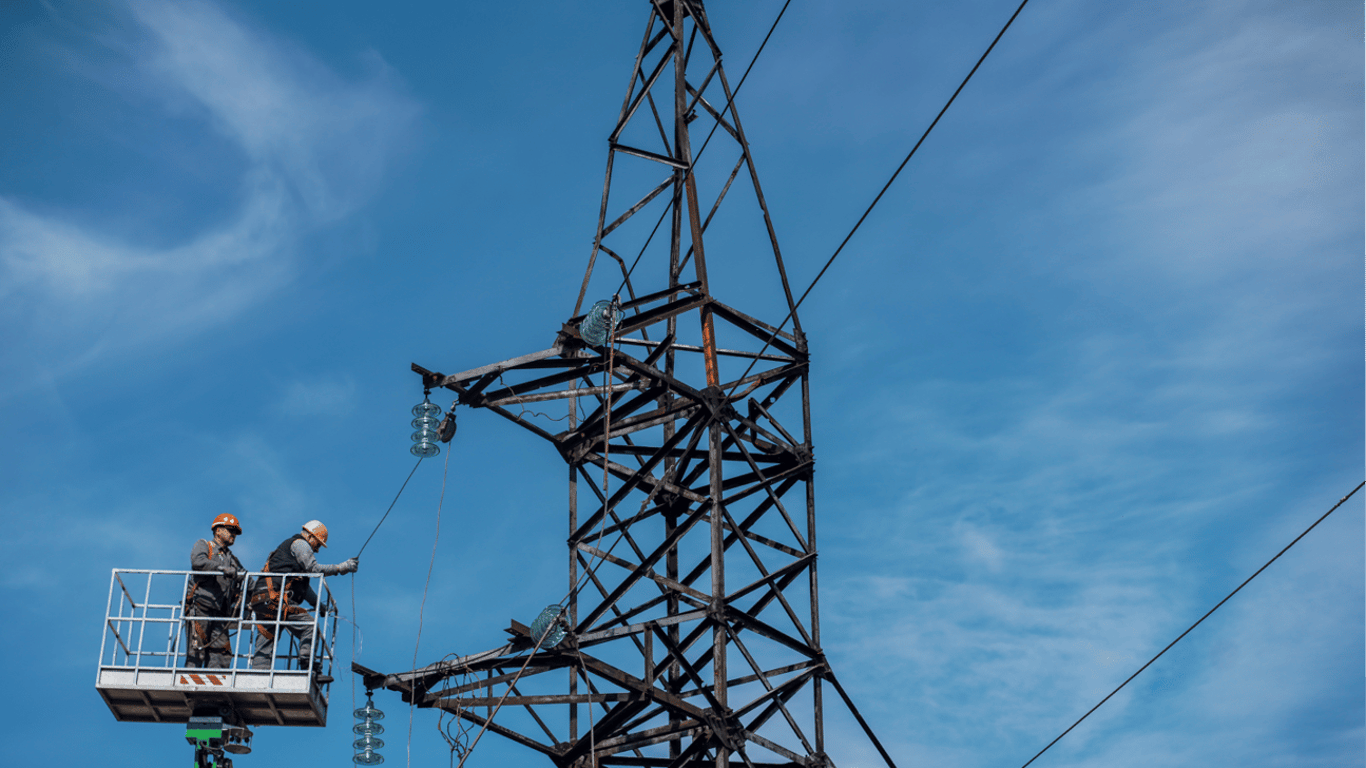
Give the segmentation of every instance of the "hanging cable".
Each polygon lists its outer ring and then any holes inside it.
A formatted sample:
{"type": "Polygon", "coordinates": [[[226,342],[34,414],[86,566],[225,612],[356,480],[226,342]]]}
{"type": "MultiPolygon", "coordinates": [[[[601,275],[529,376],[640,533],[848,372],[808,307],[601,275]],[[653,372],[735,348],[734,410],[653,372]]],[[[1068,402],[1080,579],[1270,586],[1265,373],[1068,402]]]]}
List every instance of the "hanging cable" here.
{"type": "Polygon", "coordinates": [[[866,219],[938,123],[1027,4],[1029,0],[1023,0],[937,115],[858,220],[783,320],[728,393],[728,398],[750,372],[761,357],[769,348],[772,342],[801,305],[866,219]]]}
{"type": "Polygon", "coordinates": [[[619,296],[613,296],[613,321],[609,330],[608,364],[604,372],[604,422],[603,445],[603,483],[604,509],[598,537],[595,543],[600,547],[601,541],[609,512],[608,503],[610,499],[610,447],[612,404],[612,374],[614,370],[615,349],[617,344],[616,331],[617,327],[616,316],[619,311],[618,306],[619,296]]]}
{"type": "MultiPolygon", "coordinates": [[[[454,768],[463,768],[465,761],[472,752],[485,731],[527,668],[530,662],[547,638],[551,637],[552,632],[548,631],[543,633],[532,633],[535,642],[523,665],[508,683],[508,687],[490,714],[485,720],[472,742],[464,748],[459,762],[454,768]]],[[[595,565],[585,570],[585,575],[557,604],[562,608],[569,599],[587,584],[587,580],[595,573],[597,568],[608,561],[602,556],[595,565]]],[[[664,483],[658,483],[640,506],[642,512],[664,483]]],[[[609,556],[625,535],[625,528],[623,528],[606,551],[609,556]]],[[[604,519],[606,516],[606,498],[604,494],[604,519]]],[[[590,741],[595,737],[590,725],[590,741]]],[[[410,741],[412,708],[410,703],[410,741]]],[[[592,723],[591,704],[590,700],[590,724],[592,723]]],[[[414,668],[416,668],[416,652],[414,658],[414,668]]],[[[453,740],[447,738],[448,744],[453,740]]]]}
{"type": "MultiPolygon", "coordinates": [[[[507,684],[507,689],[484,722],[472,742],[466,747],[462,746],[460,761],[455,768],[463,768],[465,761],[472,752],[490,723],[492,723],[498,712],[543,643],[554,634],[552,631],[538,632],[532,631],[534,643],[523,665],[507,684]]],[[[585,585],[587,581],[606,560],[605,556],[599,558],[597,563],[585,569],[585,574],[557,604],[562,609],[569,600],[585,585]]],[[[623,528],[604,554],[609,556],[625,535],[625,529],[623,528]]],[[[642,512],[664,483],[658,483],[651,491],[641,506],[642,512]]],[[[590,742],[595,743],[595,726],[591,710],[592,704],[590,700],[590,742]]],[[[603,502],[604,525],[608,513],[607,502],[609,498],[604,487],[603,502]]],[[[448,743],[452,745],[452,754],[456,749],[454,740],[447,738],[448,743]]],[[[600,540],[604,529],[600,529],[598,540],[600,549],[600,540]]],[[[414,668],[416,668],[416,653],[414,659],[414,668]]],[[[410,724],[411,722],[411,705],[410,707],[410,724]]],[[[462,731],[462,736],[467,735],[462,731]]]]}
{"type": "MultiPolygon", "coordinates": [[[[419,610],[419,621],[413,656],[413,669],[417,668],[416,664],[420,642],[426,601],[437,548],[439,542],[440,524],[451,451],[447,451],[443,472],[442,483],[436,515],[436,526],[431,557],[419,610]]],[[[411,741],[415,696],[410,702],[410,712],[406,752],[408,764],[411,767],[411,741]]]]}
{"type": "MultiPolygon", "coordinates": [[[[448,744],[450,756],[449,764],[450,768],[454,768],[457,755],[462,757],[468,752],[469,726],[461,714],[464,708],[460,706],[459,697],[454,697],[452,703],[455,709],[448,713],[446,709],[441,709],[438,715],[437,731],[448,744]],[[448,726],[444,723],[447,714],[451,715],[448,726]]],[[[451,653],[441,659],[442,664],[450,664],[453,660],[458,658],[458,654],[451,653]]],[[[467,673],[459,673],[457,687],[466,683],[469,677],[467,673]]]]}
{"type": "Polygon", "coordinates": [[[1364,481],[1341,499],[1331,508],[1211,609],[1116,688],[1022,766],[1026,768],[1135,678],[1198,626],[1293,546],[1365,486],[1364,481]]]}
{"type": "MultiPolygon", "coordinates": [[[[352,612],[351,653],[350,660],[354,666],[358,655],[357,646],[358,625],[355,620],[357,616],[356,609],[355,578],[355,572],[351,572],[351,587],[350,592],[352,612]]],[[[355,674],[349,675],[350,681],[350,690],[351,708],[356,710],[355,701],[355,674]]]]}
{"type": "Polygon", "coordinates": [[[420,457],[403,483],[395,497],[382,517],[365,541],[355,558],[359,559],[360,555],[383,523],[385,521],[413,475],[424,458],[420,457]]]}
{"type": "MultiPolygon", "coordinates": [[[[569,418],[569,414],[559,417],[553,417],[546,413],[527,409],[521,401],[516,402],[520,410],[517,418],[524,418],[528,415],[545,418],[551,421],[559,422],[569,418]]],[[[498,380],[501,387],[508,388],[503,376],[503,371],[498,371],[498,380]]]]}
{"type": "MultiPolygon", "coordinates": [[[[379,528],[387,518],[423,459],[419,457],[413,468],[405,479],[388,508],[365,541],[355,557],[358,559],[379,528]]],[[[359,630],[357,619],[355,584],[355,572],[351,573],[351,596],[352,618],[348,621],[352,626],[352,661],[354,662],[358,652],[357,641],[359,630]]],[[[351,703],[353,710],[355,707],[355,677],[351,675],[351,703]]]]}

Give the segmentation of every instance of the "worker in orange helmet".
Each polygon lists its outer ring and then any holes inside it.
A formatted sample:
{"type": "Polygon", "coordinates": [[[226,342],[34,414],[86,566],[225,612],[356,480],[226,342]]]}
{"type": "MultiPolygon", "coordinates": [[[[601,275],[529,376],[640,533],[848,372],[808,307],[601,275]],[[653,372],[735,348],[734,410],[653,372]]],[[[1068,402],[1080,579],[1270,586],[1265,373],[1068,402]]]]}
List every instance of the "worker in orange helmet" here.
{"type": "MultiPolygon", "coordinates": [[[[312,658],[313,626],[314,617],[302,604],[317,607],[318,597],[307,578],[265,575],[257,579],[253,586],[250,603],[257,621],[256,636],[251,664],[253,669],[269,669],[279,628],[286,629],[299,640],[299,669],[319,669],[312,658]],[[275,624],[276,621],[309,622],[295,626],[275,624]]],[[[301,531],[283,542],[271,553],[263,570],[269,574],[296,574],[319,573],[325,576],[353,573],[358,570],[358,558],[351,558],[337,565],[319,564],[313,554],[327,545],[328,529],[319,520],[311,520],[303,525],[301,531]]],[[[316,679],[322,684],[333,682],[330,676],[318,674],[316,679]]]]}
{"type": "Polygon", "coordinates": [[[242,575],[246,570],[230,549],[241,530],[239,520],[229,512],[216,516],[211,524],[212,540],[197,540],[191,550],[191,570],[206,572],[189,578],[184,605],[188,640],[186,667],[230,668],[233,656],[231,641],[232,621],[226,620],[237,616],[242,592],[242,575]]]}

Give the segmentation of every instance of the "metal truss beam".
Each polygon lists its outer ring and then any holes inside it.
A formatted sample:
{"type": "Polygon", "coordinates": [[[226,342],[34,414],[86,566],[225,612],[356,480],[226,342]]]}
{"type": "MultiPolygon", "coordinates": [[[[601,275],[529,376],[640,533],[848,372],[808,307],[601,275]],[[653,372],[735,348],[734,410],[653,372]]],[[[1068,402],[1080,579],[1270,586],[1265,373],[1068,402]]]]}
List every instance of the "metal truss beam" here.
{"type": "MultiPolygon", "coordinates": [[[[368,687],[393,689],[420,707],[439,708],[544,754],[558,767],[834,766],[825,753],[822,684],[834,680],[820,645],[814,481],[808,354],[777,239],[721,57],[700,0],[649,0],[649,18],[608,147],[607,170],[592,251],[578,301],[547,349],[449,375],[414,364],[426,387],[452,390],[459,404],[496,413],[547,440],[569,466],[567,635],[553,647],[537,648],[527,627],[513,621],[511,642],[493,650],[394,675],[356,667],[368,687]],[[759,242],[766,236],[778,279],[764,311],[792,313],[793,330],[785,331],[716,298],[706,269],[756,264],[753,247],[732,245],[733,217],[716,216],[749,181],[761,216],[759,242]],[[586,297],[593,286],[619,303],[619,321],[607,346],[590,345],[579,332],[586,297]],[[527,403],[565,402],[568,426],[546,424],[527,403]],[[599,252],[616,261],[620,274],[594,275],[599,252]],[[707,157],[695,152],[693,138],[705,130],[707,157]]],[[[731,286],[746,302],[760,295],[761,284],[731,286]]]]}

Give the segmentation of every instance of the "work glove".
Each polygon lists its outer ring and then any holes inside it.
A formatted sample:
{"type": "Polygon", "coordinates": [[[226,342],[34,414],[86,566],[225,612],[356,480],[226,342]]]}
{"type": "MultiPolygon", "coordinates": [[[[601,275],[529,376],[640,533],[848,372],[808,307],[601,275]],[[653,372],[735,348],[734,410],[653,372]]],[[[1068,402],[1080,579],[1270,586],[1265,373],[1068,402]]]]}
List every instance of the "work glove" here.
{"type": "Polygon", "coordinates": [[[236,578],[239,574],[238,568],[234,565],[229,563],[222,566],[221,571],[230,578],[236,578]]]}
{"type": "Polygon", "coordinates": [[[345,561],[342,565],[342,573],[354,573],[358,571],[358,559],[353,557],[345,561]]]}

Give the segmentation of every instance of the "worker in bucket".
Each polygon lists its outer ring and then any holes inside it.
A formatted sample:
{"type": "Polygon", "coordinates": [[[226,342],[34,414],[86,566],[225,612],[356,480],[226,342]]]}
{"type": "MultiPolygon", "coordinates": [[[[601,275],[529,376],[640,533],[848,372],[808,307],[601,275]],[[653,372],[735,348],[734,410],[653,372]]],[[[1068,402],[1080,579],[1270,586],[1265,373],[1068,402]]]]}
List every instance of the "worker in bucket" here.
{"type": "MultiPolygon", "coordinates": [[[[302,604],[317,607],[318,597],[308,578],[264,575],[254,581],[249,602],[256,620],[256,635],[251,665],[253,669],[269,669],[280,630],[288,630],[299,642],[299,669],[318,668],[312,656],[314,617],[302,604]],[[294,625],[272,623],[277,621],[304,622],[294,625]]],[[[282,542],[269,556],[262,570],[269,574],[300,574],[317,573],[326,576],[353,573],[358,570],[358,558],[351,558],[340,564],[330,565],[317,563],[314,553],[327,545],[328,529],[319,520],[312,520],[302,526],[302,531],[282,542]]],[[[333,682],[330,676],[318,674],[317,681],[321,684],[333,682]]]]}
{"type": "Polygon", "coordinates": [[[231,643],[232,619],[238,615],[243,584],[242,575],[246,570],[230,549],[241,529],[238,519],[232,514],[224,513],[217,516],[211,524],[212,538],[197,540],[191,549],[191,570],[211,572],[189,577],[184,605],[188,639],[186,667],[228,668],[232,665],[233,654],[231,643]]]}

